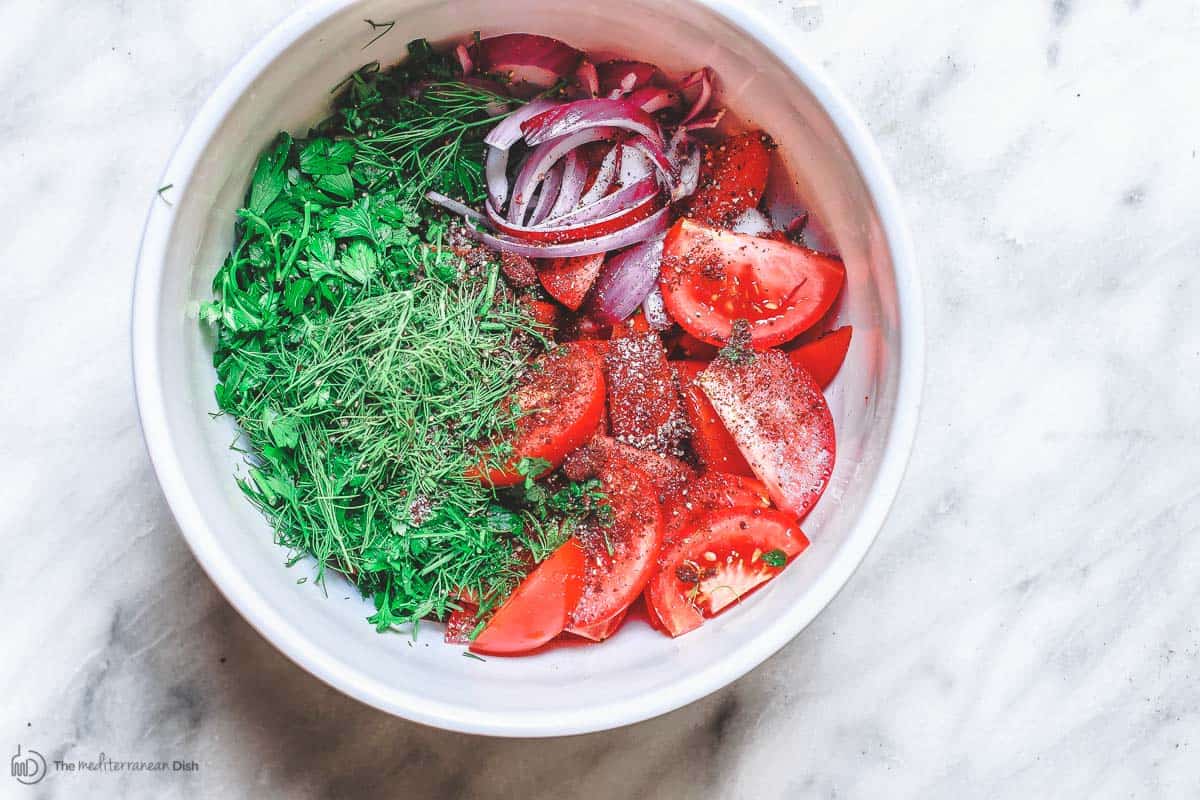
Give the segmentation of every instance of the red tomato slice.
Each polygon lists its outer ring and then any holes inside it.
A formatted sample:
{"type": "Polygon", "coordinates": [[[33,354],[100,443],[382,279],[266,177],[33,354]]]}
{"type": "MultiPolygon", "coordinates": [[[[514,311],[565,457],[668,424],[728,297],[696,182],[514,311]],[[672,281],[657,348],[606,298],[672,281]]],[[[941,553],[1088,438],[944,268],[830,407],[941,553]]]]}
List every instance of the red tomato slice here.
{"type": "Polygon", "coordinates": [[[459,610],[452,611],[448,616],[446,622],[446,630],[444,636],[444,641],[449,644],[470,644],[470,635],[478,624],[476,606],[471,605],[459,610]]]}
{"type": "Polygon", "coordinates": [[[835,300],[843,284],[846,272],[840,260],[790,243],[723,231],[686,218],[673,225],[665,240],[660,283],[666,310],[690,334],[713,345],[727,342],[735,319],[745,319],[750,323],[752,343],[759,350],[778,345],[798,335],[818,321],[835,300]]]}
{"type": "Polygon", "coordinates": [[[628,609],[622,611],[610,620],[594,625],[572,629],[572,633],[595,642],[600,642],[609,638],[617,632],[625,620],[628,609]]]}
{"type": "Polygon", "coordinates": [[[574,312],[579,309],[592,285],[596,280],[602,268],[605,254],[601,253],[595,255],[539,260],[538,278],[545,289],[552,297],[574,312]]]}
{"type": "Polygon", "coordinates": [[[747,476],[752,476],[753,472],[704,393],[695,383],[695,377],[707,367],[706,363],[695,361],[673,362],[679,378],[685,413],[692,431],[691,442],[693,450],[707,469],[747,476]]]}
{"type": "Polygon", "coordinates": [[[827,486],[834,466],[836,449],[833,420],[820,387],[807,371],[793,366],[786,355],[775,349],[756,354],[751,363],[735,364],[721,357],[713,361],[696,379],[758,478],[764,482],[775,505],[802,517],[813,507],[827,486]]]}
{"type": "Polygon", "coordinates": [[[678,453],[686,430],[676,378],[666,358],[665,350],[657,333],[651,332],[612,339],[604,362],[608,393],[610,427],[615,437],[640,449],[666,454],[678,453]]]}
{"type": "Polygon", "coordinates": [[[771,502],[765,485],[753,478],[709,470],[683,489],[667,508],[664,526],[664,548],[669,547],[678,539],[680,532],[684,530],[699,517],[713,511],[737,508],[756,508],[764,510],[770,508],[771,502]]]}
{"type": "Polygon", "coordinates": [[[689,202],[689,215],[717,226],[727,226],[744,211],[757,207],[765,190],[769,171],[770,151],[774,146],[769,137],[761,131],[752,131],[728,138],[723,144],[708,149],[702,162],[699,187],[689,202]]]}
{"type": "Polygon", "coordinates": [[[586,445],[570,454],[564,462],[563,469],[572,480],[583,480],[599,474],[604,464],[613,459],[632,465],[642,471],[651,482],[659,503],[665,503],[677,497],[696,477],[694,470],[678,458],[636,448],[605,435],[597,435],[586,445]]]}
{"type": "Polygon", "coordinates": [[[639,310],[627,319],[616,323],[612,327],[610,338],[614,339],[621,338],[648,333],[652,330],[643,313],[639,310]]]}
{"type": "Polygon", "coordinates": [[[697,519],[689,532],[664,554],[662,568],[647,585],[646,600],[651,613],[671,636],[678,636],[700,626],[706,617],[714,616],[781,572],[786,563],[805,549],[809,543],[794,516],[778,511],[736,508],[712,512],[697,519]]]}
{"type": "Polygon", "coordinates": [[[601,467],[600,480],[613,514],[612,525],[587,527],[578,534],[587,554],[583,593],[579,603],[572,611],[567,631],[576,633],[607,622],[625,610],[644,588],[656,566],[655,560],[661,548],[663,532],[662,516],[649,478],[639,469],[618,459],[610,459],[601,467]]]}
{"type": "Polygon", "coordinates": [[[682,332],[677,341],[677,348],[683,359],[702,361],[707,362],[715,358],[719,349],[713,345],[698,339],[687,332],[682,332]]]}
{"type": "Polygon", "coordinates": [[[793,364],[808,371],[823,389],[829,385],[840,369],[848,351],[852,335],[852,326],[844,326],[828,333],[813,341],[800,346],[790,351],[788,355],[793,364]]]}
{"type": "Polygon", "coordinates": [[[588,441],[600,425],[604,412],[605,387],[601,357],[588,347],[569,343],[538,358],[510,399],[522,409],[537,410],[518,419],[511,441],[513,454],[506,463],[485,467],[482,463],[468,472],[468,476],[488,481],[497,486],[515,485],[525,479],[515,469],[522,457],[545,459],[554,468],[561,464],[566,455],[588,441]]]}
{"type": "Polygon", "coordinates": [[[525,652],[544,645],[563,631],[573,608],[577,605],[582,594],[585,568],[585,552],[579,541],[572,537],[532,571],[502,604],[470,646],[472,652],[495,655],[505,655],[525,652]]]}
{"type": "Polygon", "coordinates": [[[542,326],[549,329],[550,334],[558,329],[559,309],[555,304],[546,301],[523,297],[520,301],[527,306],[533,319],[542,326]]]}

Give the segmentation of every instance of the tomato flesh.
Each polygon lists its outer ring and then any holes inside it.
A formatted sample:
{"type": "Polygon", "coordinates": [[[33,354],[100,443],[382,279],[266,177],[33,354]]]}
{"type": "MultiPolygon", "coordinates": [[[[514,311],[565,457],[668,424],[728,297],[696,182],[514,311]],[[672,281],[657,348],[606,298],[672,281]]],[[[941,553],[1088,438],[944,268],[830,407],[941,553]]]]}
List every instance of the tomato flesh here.
{"type": "Polygon", "coordinates": [[[451,611],[446,620],[446,630],[444,636],[444,642],[451,644],[470,644],[470,635],[478,624],[477,613],[475,606],[471,605],[459,610],[451,611]]]}
{"type": "Polygon", "coordinates": [[[571,614],[567,631],[575,633],[606,623],[626,609],[644,588],[655,568],[655,560],[662,546],[663,526],[662,516],[649,478],[634,466],[614,458],[607,461],[600,470],[600,480],[612,512],[611,525],[605,527],[599,524],[586,527],[578,534],[586,553],[586,566],[582,596],[571,614]]]}
{"type": "Polygon", "coordinates": [[[554,468],[561,464],[566,455],[589,440],[600,425],[604,412],[605,385],[601,358],[592,348],[570,343],[538,358],[510,399],[520,407],[533,412],[519,418],[511,438],[512,456],[500,465],[482,463],[471,469],[467,475],[501,486],[515,485],[525,479],[516,469],[522,457],[544,459],[554,468]]]}
{"type": "Polygon", "coordinates": [[[695,382],[696,376],[706,368],[707,364],[695,361],[683,361],[674,363],[679,379],[685,413],[691,430],[691,444],[697,456],[707,469],[752,477],[753,472],[706,396],[695,382]]]}
{"type": "Polygon", "coordinates": [[[808,371],[823,389],[830,384],[839,371],[844,361],[850,345],[853,330],[851,326],[844,326],[828,333],[813,341],[802,345],[790,351],[788,355],[793,364],[808,371]]]}
{"type": "Polygon", "coordinates": [[[573,537],[560,547],[531,572],[502,604],[470,646],[472,652],[494,655],[508,655],[530,651],[547,643],[563,631],[573,608],[577,605],[583,592],[585,557],[584,547],[573,537]]]}
{"type": "Polygon", "coordinates": [[[600,254],[565,258],[539,260],[538,278],[546,292],[563,305],[575,312],[579,309],[600,272],[604,261],[604,253],[600,254]]]}
{"type": "Polygon", "coordinates": [[[640,449],[666,454],[678,453],[686,430],[676,378],[666,358],[665,350],[657,333],[651,332],[624,336],[611,340],[605,359],[605,373],[608,392],[610,427],[615,437],[640,449]]]}
{"type": "Polygon", "coordinates": [[[684,488],[667,508],[664,526],[664,552],[677,541],[682,532],[698,518],[710,512],[735,508],[768,509],[771,503],[766,487],[758,479],[715,471],[708,471],[684,488]]]}
{"type": "Polygon", "coordinates": [[[677,636],[699,627],[706,617],[714,616],[781,572],[788,562],[807,547],[808,541],[793,515],[771,510],[736,508],[708,513],[696,519],[693,526],[662,557],[662,567],[647,586],[646,599],[651,613],[671,636],[677,636]],[[778,559],[784,563],[778,565],[771,564],[778,559]]]}
{"type": "Polygon", "coordinates": [[[833,304],[844,282],[845,270],[840,260],[790,243],[724,231],[687,218],[677,221],[665,239],[660,284],[666,310],[690,335],[716,346],[728,342],[735,319],[748,320],[753,347],[763,349],[787,342],[817,322],[833,304]]]}
{"type": "Polygon", "coordinates": [[[699,186],[688,204],[688,215],[718,226],[726,227],[745,211],[757,207],[763,196],[767,183],[772,142],[762,131],[752,131],[731,137],[718,146],[708,148],[702,161],[699,186]]]}
{"type": "Polygon", "coordinates": [[[581,480],[598,475],[604,464],[613,459],[630,464],[642,471],[649,480],[660,503],[665,503],[679,495],[696,477],[695,471],[681,459],[646,450],[642,450],[599,433],[588,444],[569,455],[564,462],[563,469],[572,480],[581,480]]]}
{"type": "Polygon", "coordinates": [[[775,506],[802,517],[813,507],[827,486],[834,466],[836,449],[832,417],[819,385],[806,370],[794,366],[783,352],[770,350],[756,355],[750,363],[734,364],[723,358],[713,361],[696,379],[757,477],[764,483],[775,506]]]}
{"type": "Polygon", "coordinates": [[[609,638],[619,630],[627,615],[628,609],[622,611],[609,620],[595,625],[573,628],[570,632],[583,638],[596,642],[600,642],[609,638]]]}

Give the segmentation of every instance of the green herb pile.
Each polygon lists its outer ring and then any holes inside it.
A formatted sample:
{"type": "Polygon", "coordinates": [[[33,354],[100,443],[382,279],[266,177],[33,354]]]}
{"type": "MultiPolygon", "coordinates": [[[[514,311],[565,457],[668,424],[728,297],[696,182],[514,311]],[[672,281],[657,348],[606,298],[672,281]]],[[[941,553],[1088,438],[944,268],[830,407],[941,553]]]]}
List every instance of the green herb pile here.
{"type": "MultiPolygon", "coordinates": [[[[441,245],[449,232],[439,213],[422,199],[431,188],[476,202],[482,198],[482,140],[501,97],[455,81],[453,63],[418,40],[402,66],[386,72],[369,65],[342,85],[334,114],[301,141],[282,134],[257,163],[245,206],[238,213],[236,245],[214,279],[214,300],[202,306],[202,317],[215,328],[216,401],[221,411],[233,415],[244,434],[249,468],[239,486],[273,523],[280,544],[347,574],[376,602],[372,621],[380,631],[459,608],[459,597],[476,598],[483,615],[509,592],[526,570],[569,537],[576,522],[603,505],[595,483],[533,482],[503,494],[464,476],[486,450],[493,459],[511,455],[483,445],[512,427],[520,410],[502,405],[544,334],[520,300],[502,284],[497,263],[468,263],[441,245]]],[[[546,464],[522,461],[522,474],[538,475],[546,464]]]]}

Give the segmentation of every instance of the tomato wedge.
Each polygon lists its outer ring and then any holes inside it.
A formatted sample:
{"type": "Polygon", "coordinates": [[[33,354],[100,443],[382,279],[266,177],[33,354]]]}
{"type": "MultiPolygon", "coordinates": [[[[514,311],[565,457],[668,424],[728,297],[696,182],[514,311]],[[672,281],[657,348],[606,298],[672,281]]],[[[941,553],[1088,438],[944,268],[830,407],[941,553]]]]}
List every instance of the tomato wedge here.
{"type": "Polygon", "coordinates": [[[694,451],[706,468],[739,475],[752,476],[753,472],[706,396],[695,383],[695,377],[707,367],[706,363],[695,361],[673,362],[679,378],[685,414],[692,431],[691,442],[694,451]]]}
{"type": "Polygon", "coordinates": [[[583,591],[585,564],[585,552],[579,541],[573,537],[556,550],[530,573],[496,611],[483,630],[470,645],[471,652],[495,655],[505,655],[526,652],[546,644],[564,630],[572,609],[578,604],[583,591]]]}
{"type": "Polygon", "coordinates": [[[666,310],[686,331],[704,342],[719,345],[729,340],[734,319],[746,319],[750,324],[752,345],[761,350],[786,342],[816,323],[833,304],[844,282],[845,270],[840,260],[790,243],[724,231],[690,219],[680,219],[665,238],[660,284],[666,310]]]}
{"type": "Polygon", "coordinates": [[[746,210],[756,208],[761,200],[766,187],[769,169],[770,151],[774,146],[769,137],[761,131],[752,131],[731,137],[718,146],[708,148],[701,165],[700,183],[689,204],[689,215],[717,226],[727,226],[746,210]]]}
{"type": "Polygon", "coordinates": [[[697,519],[690,531],[664,554],[662,568],[647,585],[646,600],[651,613],[671,636],[679,636],[700,626],[706,617],[714,616],[781,572],[788,562],[807,547],[808,541],[793,515],[771,510],[736,508],[712,512],[697,519]]]}
{"type": "Polygon", "coordinates": [[[628,609],[622,611],[610,620],[594,625],[573,629],[571,633],[596,642],[600,642],[609,638],[617,632],[623,623],[627,615],[628,609]]]}
{"type": "Polygon", "coordinates": [[[447,617],[444,641],[449,644],[470,644],[470,635],[478,624],[477,613],[475,605],[471,605],[459,610],[452,611],[447,617]]]}
{"type": "Polygon", "coordinates": [[[771,502],[765,485],[753,478],[714,471],[709,471],[687,486],[677,495],[667,509],[664,524],[664,551],[678,539],[680,534],[700,516],[713,511],[737,508],[755,508],[764,510],[770,508],[771,502]]]}
{"type": "Polygon", "coordinates": [[[788,355],[793,364],[808,371],[823,389],[829,385],[840,369],[848,351],[852,335],[852,326],[844,326],[828,333],[813,341],[802,345],[790,351],[788,355]]]}
{"type": "Polygon", "coordinates": [[[519,301],[528,307],[531,317],[542,327],[548,329],[549,334],[556,332],[559,324],[559,314],[560,310],[555,304],[545,301],[524,297],[519,301]]]}
{"type": "Polygon", "coordinates": [[[567,631],[575,633],[606,623],[626,609],[644,588],[656,566],[655,560],[662,546],[663,522],[651,481],[640,469],[613,457],[600,468],[600,480],[612,513],[611,524],[585,527],[578,535],[587,554],[583,592],[578,604],[571,613],[567,631]]]}
{"type": "Polygon", "coordinates": [[[610,426],[615,437],[640,449],[666,454],[678,453],[687,430],[675,375],[667,361],[665,351],[658,333],[652,332],[611,339],[605,359],[605,371],[608,393],[610,426]]]}
{"type": "Polygon", "coordinates": [[[678,458],[636,448],[607,436],[598,434],[586,445],[570,454],[563,464],[563,469],[572,480],[582,480],[598,475],[604,464],[613,459],[630,464],[641,470],[649,480],[660,503],[665,503],[679,495],[696,477],[695,471],[687,464],[678,458]]]}
{"type": "Polygon", "coordinates": [[[805,369],[794,367],[786,355],[776,349],[754,354],[752,362],[736,364],[725,358],[715,359],[696,379],[757,477],[765,484],[774,505],[802,517],[813,507],[827,486],[834,466],[836,449],[833,420],[819,385],[805,369]]]}
{"type": "Polygon", "coordinates": [[[553,469],[560,465],[567,454],[588,441],[600,425],[604,412],[605,387],[601,357],[591,347],[569,343],[539,357],[508,401],[532,412],[518,419],[515,430],[511,436],[512,456],[500,465],[481,463],[467,472],[468,476],[488,481],[497,486],[515,485],[525,479],[516,469],[522,458],[546,459],[553,469]]]}
{"type": "Polygon", "coordinates": [[[602,268],[605,254],[601,253],[595,255],[539,260],[538,277],[544,289],[556,300],[574,312],[579,309],[592,285],[596,280],[602,268]]]}

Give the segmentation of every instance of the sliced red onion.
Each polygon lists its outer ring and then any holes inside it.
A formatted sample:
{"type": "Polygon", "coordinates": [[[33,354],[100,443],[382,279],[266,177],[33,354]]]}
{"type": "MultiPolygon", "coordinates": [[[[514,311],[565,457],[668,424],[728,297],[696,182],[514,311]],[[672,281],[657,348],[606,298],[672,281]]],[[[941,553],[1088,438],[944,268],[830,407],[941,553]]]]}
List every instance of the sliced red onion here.
{"type": "Polygon", "coordinates": [[[530,225],[538,225],[548,216],[551,209],[558,199],[562,183],[564,168],[564,164],[560,160],[547,175],[546,180],[542,183],[537,204],[535,206],[529,220],[530,225]]]}
{"type": "Polygon", "coordinates": [[[619,131],[613,128],[591,127],[545,142],[534,149],[529,155],[515,181],[509,206],[508,218],[512,223],[522,219],[532,199],[534,190],[546,176],[550,168],[568,153],[582,145],[590,142],[616,138],[619,131]]]}
{"type": "Polygon", "coordinates": [[[744,211],[733,223],[731,230],[736,233],[757,236],[763,236],[771,233],[773,229],[771,222],[761,211],[751,208],[744,211]]]}
{"type": "Polygon", "coordinates": [[[679,168],[679,180],[671,194],[672,202],[676,202],[695,193],[698,187],[701,168],[702,155],[700,146],[693,141],[688,141],[686,153],[682,157],[679,168]]]}
{"type": "Polygon", "coordinates": [[[695,118],[705,110],[712,97],[712,82],[709,67],[704,67],[686,77],[680,85],[684,89],[692,87],[698,83],[701,89],[691,108],[681,122],[686,123],[695,118]]]}
{"type": "Polygon", "coordinates": [[[667,312],[660,288],[656,281],[642,303],[642,311],[647,322],[652,329],[661,331],[671,328],[674,322],[667,312]]]}
{"type": "Polygon", "coordinates": [[[474,64],[466,44],[459,43],[455,50],[455,54],[458,60],[464,76],[470,75],[474,70],[474,64]]]}
{"type": "Polygon", "coordinates": [[[584,206],[592,204],[608,193],[616,179],[615,158],[615,153],[623,145],[617,144],[606,154],[591,185],[583,195],[579,203],[584,206]]]}
{"type": "Polygon", "coordinates": [[[673,191],[678,182],[678,177],[674,166],[660,145],[644,137],[637,136],[626,140],[625,144],[637,149],[657,167],[667,186],[673,191]]]}
{"type": "Polygon", "coordinates": [[[556,84],[561,78],[574,72],[583,57],[583,53],[559,40],[534,34],[507,34],[482,40],[468,51],[481,71],[488,73],[497,73],[506,77],[512,85],[526,83],[541,88],[548,88],[556,84]]]}
{"type": "Polygon", "coordinates": [[[575,75],[577,83],[581,91],[589,98],[595,98],[600,92],[600,85],[596,66],[589,60],[585,58],[576,70],[575,75]]]}
{"type": "Polygon", "coordinates": [[[726,113],[726,109],[722,108],[705,113],[694,118],[689,122],[685,123],[684,127],[689,130],[710,129],[714,129],[719,125],[726,113]]]}
{"type": "Polygon", "coordinates": [[[487,218],[479,212],[462,203],[436,191],[428,191],[425,196],[428,201],[463,217],[469,221],[484,224],[489,224],[487,218]]]}
{"type": "Polygon", "coordinates": [[[549,219],[557,218],[569,212],[579,204],[588,173],[588,166],[577,150],[572,150],[565,158],[563,164],[563,177],[558,197],[548,216],[549,219]]]}
{"type": "Polygon", "coordinates": [[[648,113],[652,114],[667,108],[679,108],[682,99],[678,93],[668,89],[658,87],[648,86],[633,91],[625,100],[641,108],[648,113]]]}
{"type": "Polygon", "coordinates": [[[658,281],[662,257],[664,236],[655,237],[609,257],[606,261],[592,289],[592,315],[601,321],[611,324],[627,319],[642,303],[658,281]]]}
{"type": "Polygon", "coordinates": [[[543,99],[536,99],[519,108],[495,126],[483,140],[489,147],[485,162],[485,176],[489,197],[498,208],[502,208],[507,200],[509,186],[507,176],[508,150],[522,138],[521,123],[557,105],[557,103],[543,99]]]}
{"type": "Polygon", "coordinates": [[[579,206],[561,217],[551,218],[546,222],[560,225],[573,224],[606,217],[624,208],[639,204],[659,193],[660,188],[657,179],[652,175],[621,188],[615,192],[603,196],[588,204],[579,206]]]}
{"type": "Polygon", "coordinates": [[[628,247],[665,232],[670,225],[672,213],[670,207],[664,207],[653,215],[620,231],[584,241],[546,245],[532,244],[507,236],[495,234],[467,225],[464,231],[470,236],[497,250],[513,253],[531,258],[563,258],[597,254],[628,247]]]}
{"type": "Polygon", "coordinates": [[[517,225],[508,220],[488,202],[485,206],[490,226],[504,234],[520,240],[545,243],[560,243],[585,240],[616,232],[650,216],[663,206],[656,191],[637,204],[623,204],[606,216],[586,220],[574,219],[566,221],[555,220],[537,225],[517,225]]]}
{"type": "Polygon", "coordinates": [[[644,62],[621,60],[612,60],[598,65],[599,92],[611,97],[627,94],[649,83],[657,72],[657,66],[644,62]]]}
{"type": "Polygon", "coordinates": [[[625,101],[605,98],[595,98],[567,103],[544,112],[522,123],[522,129],[527,143],[532,146],[585,129],[596,127],[618,128],[631,131],[662,147],[664,141],[657,121],[639,107],[625,101]]]}

